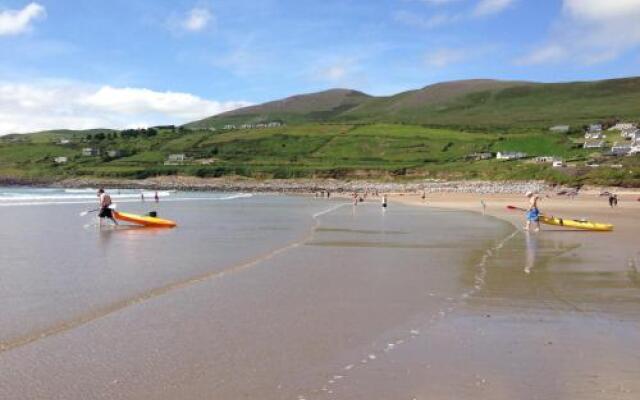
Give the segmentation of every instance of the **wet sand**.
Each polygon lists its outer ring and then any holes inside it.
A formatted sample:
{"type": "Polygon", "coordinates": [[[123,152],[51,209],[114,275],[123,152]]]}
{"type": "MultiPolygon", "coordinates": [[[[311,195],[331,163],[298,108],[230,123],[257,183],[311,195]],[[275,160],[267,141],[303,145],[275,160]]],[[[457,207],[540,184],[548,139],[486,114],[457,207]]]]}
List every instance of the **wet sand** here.
{"type": "MultiPolygon", "coordinates": [[[[610,219],[618,228],[612,235],[548,231],[528,236],[515,226],[492,216],[478,214],[479,200],[471,196],[453,201],[451,194],[439,200],[430,195],[427,208],[404,205],[395,197],[385,213],[377,202],[357,205],[309,199],[322,205],[310,230],[284,245],[220,267],[205,261],[196,271],[211,269],[215,272],[170,288],[156,296],[143,297],[117,310],[0,353],[0,398],[19,399],[510,399],[636,399],[640,394],[640,308],[640,280],[634,263],[633,226],[624,213],[610,219]]],[[[489,214],[516,219],[521,214],[503,214],[502,202],[516,202],[510,198],[487,200],[489,214]]],[[[401,201],[421,203],[421,199],[403,196],[401,201]]],[[[251,230],[241,231],[238,241],[251,230]]]]}

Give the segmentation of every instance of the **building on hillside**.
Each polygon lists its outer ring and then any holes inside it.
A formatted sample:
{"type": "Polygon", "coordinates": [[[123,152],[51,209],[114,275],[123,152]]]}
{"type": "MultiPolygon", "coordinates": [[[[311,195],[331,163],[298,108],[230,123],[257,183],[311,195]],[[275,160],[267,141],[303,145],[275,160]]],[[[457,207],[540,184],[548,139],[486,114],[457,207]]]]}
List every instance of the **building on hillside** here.
{"type": "Polygon", "coordinates": [[[252,124],[244,124],[239,128],[244,129],[253,129],[254,127],[254,125],[252,124]]]}
{"type": "Polygon", "coordinates": [[[602,132],[603,128],[602,124],[591,124],[588,129],[589,132],[594,133],[602,132]]]}
{"type": "Polygon", "coordinates": [[[632,148],[633,147],[629,144],[625,143],[621,143],[615,142],[611,149],[611,154],[613,155],[620,156],[629,154],[632,148]]]}
{"type": "Polygon", "coordinates": [[[236,125],[232,124],[228,124],[224,126],[224,129],[227,130],[232,130],[236,129],[236,125]]]}
{"type": "Polygon", "coordinates": [[[167,165],[179,165],[184,163],[187,159],[185,154],[170,154],[164,164],[167,165]]]}
{"type": "Polygon", "coordinates": [[[501,160],[516,160],[520,159],[528,157],[527,156],[527,154],[522,152],[498,152],[496,156],[496,159],[501,160]]]}
{"type": "Polygon", "coordinates": [[[637,128],[628,128],[630,129],[626,129],[620,130],[621,134],[622,137],[629,140],[633,140],[637,134],[638,135],[640,132],[640,130],[637,128]]]}
{"type": "Polygon", "coordinates": [[[599,132],[588,132],[584,134],[585,139],[590,140],[598,140],[606,138],[606,134],[605,136],[601,131],[599,132]]]}
{"type": "Polygon", "coordinates": [[[558,126],[554,126],[549,129],[551,132],[558,133],[568,133],[570,130],[570,126],[568,125],[556,125],[558,126]]]}
{"type": "Polygon", "coordinates": [[[567,166],[565,162],[564,161],[560,159],[557,159],[552,162],[552,167],[555,168],[563,168],[567,166]]]}
{"type": "Polygon", "coordinates": [[[476,152],[478,153],[473,153],[468,155],[466,158],[470,160],[480,161],[483,160],[488,160],[493,158],[494,154],[490,152],[476,152]]]}
{"type": "Polygon", "coordinates": [[[586,141],[583,146],[584,149],[595,149],[604,148],[605,146],[605,142],[603,141],[586,141]]]}
{"type": "Polygon", "coordinates": [[[634,144],[636,145],[632,145],[628,154],[629,156],[636,155],[640,154],[640,144],[634,144]]]}
{"type": "Polygon", "coordinates": [[[58,143],[58,144],[62,145],[66,145],[71,143],[72,142],[68,139],[60,139],[58,143]]]}
{"type": "Polygon", "coordinates": [[[120,150],[108,150],[107,153],[108,157],[112,158],[116,158],[121,157],[122,153],[120,150]]]}
{"type": "Polygon", "coordinates": [[[95,148],[88,147],[82,149],[82,155],[86,157],[91,157],[98,156],[100,153],[99,149],[95,148]]]}
{"type": "Polygon", "coordinates": [[[256,128],[261,129],[268,127],[266,123],[259,123],[255,125],[256,128]]]}
{"type": "Polygon", "coordinates": [[[609,131],[617,130],[620,131],[628,130],[637,128],[636,127],[636,125],[632,123],[617,123],[617,124],[610,128],[609,127],[609,131]]]}
{"type": "Polygon", "coordinates": [[[68,157],[63,156],[59,156],[54,158],[54,162],[57,164],[66,164],[68,161],[68,157]]]}
{"type": "Polygon", "coordinates": [[[538,156],[533,159],[534,162],[539,163],[552,163],[557,160],[557,158],[553,156],[538,156]]]}
{"type": "Polygon", "coordinates": [[[282,125],[282,123],[278,121],[273,121],[268,123],[268,127],[271,128],[281,127],[282,125]]]}

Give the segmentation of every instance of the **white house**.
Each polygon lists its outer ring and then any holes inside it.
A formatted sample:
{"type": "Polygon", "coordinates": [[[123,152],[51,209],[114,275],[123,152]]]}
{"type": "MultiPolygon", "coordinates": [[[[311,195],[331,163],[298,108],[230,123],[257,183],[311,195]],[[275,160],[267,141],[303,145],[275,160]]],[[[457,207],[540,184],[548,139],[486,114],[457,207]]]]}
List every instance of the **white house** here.
{"type": "Polygon", "coordinates": [[[591,126],[590,124],[588,131],[592,133],[594,133],[601,132],[603,128],[601,124],[592,124],[591,126]]]}
{"type": "Polygon", "coordinates": [[[609,128],[609,131],[617,130],[620,131],[632,129],[636,129],[636,125],[632,123],[619,123],[613,126],[614,127],[609,128]]]}
{"type": "Polygon", "coordinates": [[[597,140],[601,139],[606,138],[606,135],[602,134],[601,130],[597,132],[588,132],[584,134],[585,139],[589,140],[594,139],[592,140],[597,140]]]}
{"type": "Polygon", "coordinates": [[[243,124],[242,126],[241,124],[241,129],[252,129],[255,127],[251,124],[243,124]]]}
{"type": "Polygon", "coordinates": [[[228,124],[224,126],[224,129],[227,130],[231,130],[236,129],[236,125],[232,124],[228,124]]]}
{"type": "Polygon", "coordinates": [[[611,149],[611,153],[615,155],[625,155],[629,154],[632,148],[632,146],[628,144],[624,143],[619,143],[617,141],[611,149]]]}
{"type": "Polygon", "coordinates": [[[568,125],[556,125],[558,126],[554,126],[549,129],[551,132],[558,133],[565,133],[569,132],[570,128],[570,126],[568,125]]]}
{"type": "Polygon", "coordinates": [[[282,123],[277,121],[272,121],[274,122],[269,122],[268,125],[269,128],[279,127],[282,126],[282,123]]]}
{"type": "Polygon", "coordinates": [[[619,132],[621,132],[621,136],[626,139],[630,139],[633,140],[640,132],[640,130],[636,128],[630,128],[628,129],[624,129],[619,132]]]}
{"type": "Polygon", "coordinates": [[[522,152],[498,152],[496,156],[496,159],[501,160],[514,160],[521,159],[527,157],[527,154],[522,152]]]}
{"type": "Polygon", "coordinates": [[[604,141],[586,141],[583,146],[583,148],[588,149],[593,149],[606,147],[604,141]]]}
{"type": "Polygon", "coordinates": [[[552,156],[539,156],[534,158],[534,162],[539,163],[552,163],[557,160],[557,158],[552,156]]]}
{"type": "Polygon", "coordinates": [[[86,157],[98,156],[100,153],[99,149],[89,147],[87,148],[83,148],[82,151],[82,155],[86,157]]]}
{"type": "Polygon", "coordinates": [[[58,143],[61,145],[71,144],[69,143],[72,142],[68,139],[60,139],[58,143]]]}
{"type": "Polygon", "coordinates": [[[552,167],[555,168],[561,168],[566,167],[566,163],[562,160],[555,160],[554,162],[553,160],[552,167]]]}
{"type": "Polygon", "coordinates": [[[640,154],[640,144],[636,144],[636,145],[631,146],[631,148],[628,154],[629,155],[636,155],[640,154]]]}
{"type": "Polygon", "coordinates": [[[61,157],[56,157],[54,158],[54,162],[57,164],[66,164],[68,161],[68,157],[60,156],[61,157]]]}

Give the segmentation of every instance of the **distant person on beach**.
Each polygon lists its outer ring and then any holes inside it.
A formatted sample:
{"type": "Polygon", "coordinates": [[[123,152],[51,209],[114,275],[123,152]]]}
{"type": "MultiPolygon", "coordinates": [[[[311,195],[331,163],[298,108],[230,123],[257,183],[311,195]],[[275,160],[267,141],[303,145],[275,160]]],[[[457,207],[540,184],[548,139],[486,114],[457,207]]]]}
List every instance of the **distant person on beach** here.
{"type": "Polygon", "coordinates": [[[157,191],[156,191],[154,195],[155,202],[159,202],[159,195],[157,191]]]}
{"type": "Polygon", "coordinates": [[[99,203],[100,207],[98,216],[100,220],[100,226],[102,226],[102,222],[104,218],[109,218],[115,225],[119,225],[113,216],[113,213],[110,207],[113,204],[110,195],[106,193],[104,189],[100,188],[97,193],[99,199],[99,203]]]}
{"type": "Polygon", "coordinates": [[[382,200],[382,205],[383,209],[386,209],[388,204],[387,201],[387,195],[385,195],[387,194],[383,195],[382,200]]]}
{"type": "Polygon", "coordinates": [[[532,192],[527,192],[526,196],[529,200],[529,207],[527,211],[526,216],[527,222],[526,220],[525,230],[528,231],[530,230],[532,222],[536,224],[535,232],[540,231],[540,212],[538,208],[538,202],[540,199],[540,197],[532,192]]]}
{"type": "Polygon", "coordinates": [[[355,207],[358,203],[358,195],[355,191],[352,196],[354,201],[353,204],[355,207]]]}
{"type": "Polygon", "coordinates": [[[484,200],[482,198],[480,201],[483,213],[484,216],[486,213],[486,204],[484,200]]]}
{"type": "Polygon", "coordinates": [[[421,199],[424,201],[426,198],[426,191],[423,191],[422,194],[421,199]]]}
{"type": "Polygon", "coordinates": [[[145,194],[141,192],[141,201],[144,202],[145,200],[144,195],[145,194]]]}
{"type": "Polygon", "coordinates": [[[611,208],[616,207],[618,203],[617,195],[612,193],[610,193],[608,198],[609,204],[611,208]]]}

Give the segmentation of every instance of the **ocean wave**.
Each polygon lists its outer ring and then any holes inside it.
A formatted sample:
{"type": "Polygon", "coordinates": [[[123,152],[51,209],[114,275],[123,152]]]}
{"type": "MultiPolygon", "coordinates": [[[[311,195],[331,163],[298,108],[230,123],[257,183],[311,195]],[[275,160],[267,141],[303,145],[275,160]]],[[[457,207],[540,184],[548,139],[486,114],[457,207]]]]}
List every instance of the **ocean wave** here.
{"type": "MultiPolygon", "coordinates": [[[[65,205],[72,204],[96,204],[96,197],[72,196],[60,197],[46,196],[39,196],[5,199],[0,196],[0,207],[21,206],[65,205]]],[[[163,199],[162,202],[175,202],[198,201],[225,201],[253,197],[253,194],[243,193],[241,194],[232,194],[220,197],[172,197],[163,199]]],[[[132,196],[120,195],[116,195],[111,197],[115,200],[114,203],[140,203],[139,195],[132,196]]],[[[149,196],[151,203],[153,196],[149,196]]]]}

